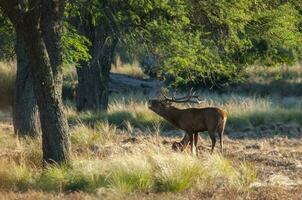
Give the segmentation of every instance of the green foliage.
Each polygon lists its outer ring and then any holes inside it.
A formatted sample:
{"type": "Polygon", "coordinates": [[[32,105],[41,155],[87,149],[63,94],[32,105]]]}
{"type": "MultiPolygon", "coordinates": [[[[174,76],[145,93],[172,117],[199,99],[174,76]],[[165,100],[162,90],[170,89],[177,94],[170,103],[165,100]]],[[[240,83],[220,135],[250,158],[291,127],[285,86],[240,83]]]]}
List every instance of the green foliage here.
{"type": "Polygon", "coordinates": [[[224,62],[218,58],[221,56],[217,53],[217,48],[213,44],[209,43],[205,45],[200,42],[200,38],[203,37],[199,31],[198,33],[186,34],[180,35],[179,33],[170,43],[172,49],[174,50],[167,53],[163,65],[161,69],[161,74],[165,79],[167,84],[170,84],[175,87],[179,85],[196,84],[201,83],[201,81],[209,81],[210,84],[214,84],[220,81],[216,79],[223,79],[230,80],[236,78],[236,66],[230,62],[227,68],[224,62]]]}
{"type": "MultiPolygon", "coordinates": [[[[186,0],[174,0],[170,1],[154,0],[138,0],[114,1],[96,0],[91,1],[77,0],[71,3],[67,1],[65,16],[63,41],[65,63],[77,63],[91,60],[96,49],[103,48],[111,48],[110,46],[116,44],[112,41],[118,41],[118,52],[130,61],[151,54],[158,58],[159,75],[168,85],[174,87],[191,84],[204,84],[211,85],[237,82],[244,79],[244,71],[247,66],[252,64],[271,66],[286,64],[292,64],[301,58],[302,52],[302,10],[300,1],[282,1],[274,0],[270,1],[262,0],[257,1],[241,0],[206,0],[202,1],[186,0]],[[100,37],[106,40],[100,42],[100,37]]],[[[12,27],[6,18],[0,16],[0,53],[2,58],[13,56],[13,48],[14,36],[12,27]]]]}
{"type": "Polygon", "coordinates": [[[298,9],[302,9],[290,3],[286,3],[261,1],[253,2],[245,0],[235,1],[225,1],[215,0],[213,1],[187,1],[185,11],[180,8],[180,15],[172,20],[164,21],[160,18],[154,22],[151,27],[158,33],[152,34],[160,44],[156,48],[162,60],[161,76],[172,86],[203,83],[213,85],[228,82],[233,82],[240,81],[243,77],[243,71],[246,66],[253,64],[262,64],[270,66],[280,64],[292,64],[301,57],[301,13],[298,9]],[[161,38],[166,42],[159,41],[161,38]]]}
{"type": "Polygon", "coordinates": [[[67,23],[64,23],[64,33],[62,38],[64,57],[64,62],[67,64],[75,64],[80,62],[81,61],[86,61],[90,59],[91,59],[91,57],[89,53],[89,46],[91,46],[92,45],[90,41],[85,37],[79,34],[78,33],[74,27],[67,23]]]}
{"type": "MultiPolygon", "coordinates": [[[[67,64],[75,64],[82,60],[89,60],[91,57],[89,53],[88,48],[91,44],[89,40],[88,40],[83,36],[79,35],[76,29],[68,23],[66,21],[64,24],[64,28],[62,40],[63,49],[64,57],[64,62],[67,64]]],[[[16,37],[13,25],[10,22],[7,17],[0,13],[0,59],[9,60],[15,59],[15,37],[16,37]]],[[[69,15],[66,12],[65,15],[69,15]]]]}
{"type": "Polygon", "coordinates": [[[0,59],[3,60],[11,60],[15,58],[14,48],[15,38],[15,33],[13,25],[10,22],[2,13],[1,11],[0,13],[0,59]]]}
{"type": "Polygon", "coordinates": [[[299,23],[301,23],[301,16],[298,10],[293,6],[289,3],[286,4],[281,5],[276,8],[270,9],[265,9],[261,10],[261,13],[256,13],[251,21],[247,27],[247,31],[248,30],[252,37],[252,41],[256,55],[252,57],[252,58],[257,60],[266,65],[273,65],[281,63],[292,64],[300,58],[301,54],[302,34],[299,29],[299,23]]]}
{"type": "Polygon", "coordinates": [[[236,82],[243,80],[244,69],[249,65],[257,64],[271,66],[282,64],[292,64],[301,58],[302,39],[301,34],[302,21],[300,4],[295,1],[286,2],[262,0],[258,1],[240,0],[223,1],[219,0],[191,1],[178,0],[168,1],[153,0],[149,1],[140,0],[136,1],[129,0],[125,1],[93,1],[88,3],[80,0],[73,5],[69,4],[72,9],[71,16],[77,16],[84,29],[83,34],[94,44],[93,33],[103,26],[103,34],[110,38],[115,38],[119,40],[118,50],[128,59],[132,59],[150,54],[155,55],[160,64],[159,75],[167,84],[174,87],[191,84],[207,84],[211,85],[236,82]]]}

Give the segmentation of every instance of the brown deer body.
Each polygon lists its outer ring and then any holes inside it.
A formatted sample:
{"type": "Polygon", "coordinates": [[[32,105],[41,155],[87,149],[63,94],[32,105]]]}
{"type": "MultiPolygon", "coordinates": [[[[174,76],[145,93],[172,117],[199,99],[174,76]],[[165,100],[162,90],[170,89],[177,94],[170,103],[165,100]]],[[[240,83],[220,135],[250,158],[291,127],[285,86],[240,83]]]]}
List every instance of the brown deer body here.
{"type": "Polygon", "coordinates": [[[173,100],[165,98],[164,100],[160,100],[156,99],[149,101],[149,108],[156,113],[161,116],[177,128],[184,130],[186,134],[183,139],[179,142],[174,142],[172,146],[174,150],[179,149],[183,151],[189,143],[190,144],[193,154],[195,154],[198,140],[198,132],[208,131],[210,137],[212,142],[211,152],[213,152],[216,142],[215,132],[217,132],[219,136],[220,140],[220,148],[221,154],[223,151],[223,135],[226,122],[227,118],[227,112],[221,109],[216,107],[196,108],[179,109],[171,105],[171,102],[177,102],[174,97],[173,100]]]}

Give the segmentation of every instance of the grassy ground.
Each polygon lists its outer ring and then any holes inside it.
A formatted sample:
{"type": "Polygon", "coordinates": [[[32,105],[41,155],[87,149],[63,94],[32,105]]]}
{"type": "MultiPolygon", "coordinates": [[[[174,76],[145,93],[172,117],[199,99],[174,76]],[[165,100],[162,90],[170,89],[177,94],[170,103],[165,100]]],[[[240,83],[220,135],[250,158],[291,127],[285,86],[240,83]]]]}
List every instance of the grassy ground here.
{"type": "MultiPolygon", "coordinates": [[[[251,92],[242,92],[235,90],[228,93],[200,92],[200,96],[204,101],[199,105],[176,105],[180,107],[194,107],[217,106],[227,110],[229,114],[225,138],[225,153],[222,157],[217,150],[213,155],[209,155],[210,147],[210,141],[206,133],[201,134],[198,147],[199,153],[197,157],[193,157],[188,149],[182,153],[171,152],[171,142],[180,140],[182,135],[181,131],[176,130],[166,122],[148,109],[146,102],[148,97],[141,94],[129,94],[123,97],[112,95],[110,101],[109,113],[104,114],[88,112],[77,113],[72,102],[66,102],[65,113],[69,121],[72,146],[72,166],[54,166],[42,169],[41,158],[41,142],[40,138],[34,140],[30,139],[20,139],[14,136],[10,109],[0,109],[0,199],[301,199],[302,185],[302,123],[301,98],[298,93],[294,96],[292,91],[283,96],[281,92],[277,94],[277,88],[265,95],[260,94],[263,87],[259,86],[251,92]]],[[[247,73],[258,72],[249,83],[271,84],[278,79],[278,69],[263,71],[258,68],[247,73]]],[[[282,81],[299,84],[299,78],[300,68],[296,67],[282,77],[282,81]]],[[[14,76],[13,68],[2,67],[2,83],[10,83],[1,90],[10,87],[14,76]]],[[[74,72],[65,78],[74,82],[74,72]]],[[[5,93],[0,93],[1,99],[8,99],[5,93]]],[[[288,85],[282,85],[283,89],[287,89],[288,85]]]]}
{"type": "Polygon", "coordinates": [[[160,118],[148,110],[143,95],[136,100],[132,98],[118,101],[112,98],[108,114],[83,113],[77,114],[73,109],[72,105],[67,106],[65,111],[71,125],[72,157],[72,167],[52,167],[42,170],[41,162],[40,139],[32,140],[17,139],[13,134],[10,115],[8,112],[1,112],[0,139],[0,192],[3,198],[20,199],[114,199],[200,199],[277,199],[281,196],[293,199],[299,199],[302,188],[302,158],[301,125],[299,121],[299,97],[292,100],[237,96],[214,95],[206,94],[205,101],[201,106],[216,105],[228,110],[230,117],[227,126],[228,133],[225,137],[225,148],[226,152],[223,157],[217,153],[209,156],[210,142],[206,134],[200,134],[199,153],[198,157],[192,157],[188,148],[185,153],[175,153],[171,151],[171,145],[173,141],[180,140],[181,132],[173,129],[160,118]],[[284,114],[279,117],[278,109],[284,114]],[[250,126],[240,125],[243,121],[250,126]]]}

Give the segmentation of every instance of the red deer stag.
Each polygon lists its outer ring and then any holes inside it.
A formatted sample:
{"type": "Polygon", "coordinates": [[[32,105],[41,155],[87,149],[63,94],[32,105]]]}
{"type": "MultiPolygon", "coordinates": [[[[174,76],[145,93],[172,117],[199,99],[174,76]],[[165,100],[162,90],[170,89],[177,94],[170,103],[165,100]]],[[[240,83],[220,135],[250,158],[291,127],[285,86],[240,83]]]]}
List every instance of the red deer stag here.
{"type": "Polygon", "coordinates": [[[189,143],[193,154],[196,154],[196,148],[198,140],[198,132],[208,131],[209,135],[211,139],[212,143],[211,154],[213,152],[216,142],[215,132],[217,131],[220,139],[220,150],[223,154],[223,135],[226,122],[227,118],[227,112],[221,109],[216,107],[194,108],[180,109],[173,106],[172,105],[173,102],[178,103],[183,103],[187,102],[200,103],[196,94],[195,96],[195,92],[191,89],[188,95],[180,98],[176,98],[174,94],[172,98],[168,97],[162,93],[162,98],[149,100],[148,104],[150,109],[165,119],[177,128],[184,130],[186,133],[182,140],[179,142],[174,142],[171,149],[178,150],[184,150],[189,143]]]}

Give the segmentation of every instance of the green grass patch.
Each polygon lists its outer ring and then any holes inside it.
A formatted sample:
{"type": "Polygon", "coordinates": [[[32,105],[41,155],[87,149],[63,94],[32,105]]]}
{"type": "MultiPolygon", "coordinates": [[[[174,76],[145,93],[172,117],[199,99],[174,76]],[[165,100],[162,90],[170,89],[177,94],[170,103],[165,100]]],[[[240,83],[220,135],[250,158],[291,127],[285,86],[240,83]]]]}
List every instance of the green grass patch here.
{"type": "Polygon", "coordinates": [[[267,125],[275,123],[296,123],[300,125],[302,125],[302,110],[298,109],[273,108],[272,109],[263,111],[247,112],[237,113],[233,114],[231,113],[228,119],[227,126],[229,126],[234,130],[236,130],[248,127],[255,127],[263,125],[267,125]]]}

